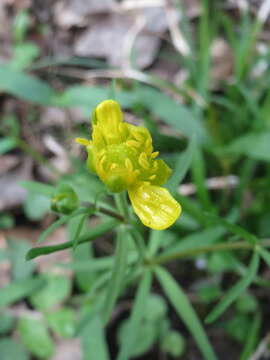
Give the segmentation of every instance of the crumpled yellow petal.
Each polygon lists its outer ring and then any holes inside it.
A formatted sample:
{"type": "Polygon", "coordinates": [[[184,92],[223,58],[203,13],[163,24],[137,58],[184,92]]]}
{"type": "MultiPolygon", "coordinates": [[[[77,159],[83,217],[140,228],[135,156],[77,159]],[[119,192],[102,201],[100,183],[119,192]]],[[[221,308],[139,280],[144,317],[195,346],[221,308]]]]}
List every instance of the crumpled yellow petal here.
{"type": "Polygon", "coordinates": [[[144,182],[142,182],[137,186],[129,189],[128,191],[129,197],[135,212],[140,219],[144,225],[156,230],[163,230],[169,227],[176,221],[179,216],[181,212],[181,207],[179,203],[173,198],[167,189],[144,182]]]}

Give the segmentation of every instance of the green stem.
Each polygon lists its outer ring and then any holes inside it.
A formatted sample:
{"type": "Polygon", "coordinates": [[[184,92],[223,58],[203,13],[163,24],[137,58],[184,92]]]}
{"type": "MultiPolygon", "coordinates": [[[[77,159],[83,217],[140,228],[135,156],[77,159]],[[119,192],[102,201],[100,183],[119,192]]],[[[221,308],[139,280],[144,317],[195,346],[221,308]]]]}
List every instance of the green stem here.
{"type": "MultiPolygon", "coordinates": [[[[178,259],[192,256],[208,252],[221,251],[248,249],[253,250],[254,248],[254,244],[249,243],[240,241],[239,242],[227,243],[222,243],[214,245],[208,246],[204,246],[194,249],[189,249],[184,251],[173,253],[174,254],[161,255],[153,259],[152,263],[150,264],[154,265],[158,265],[174,260],[178,259]]],[[[266,239],[261,241],[260,241],[257,246],[260,245],[264,247],[270,247],[270,239],[266,239]]]]}
{"type": "Polygon", "coordinates": [[[121,215],[126,219],[126,221],[128,220],[129,216],[129,210],[128,206],[127,197],[126,191],[122,191],[121,193],[118,193],[114,195],[116,206],[121,215]]]}
{"type": "Polygon", "coordinates": [[[94,203],[82,201],[81,204],[82,205],[90,209],[92,209],[90,208],[96,209],[97,212],[102,213],[109,216],[119,220],[123,222],[126,222],[126,218],[120,214],[114,211],[113,211],[101,206],[96,206],[94,203]]]}

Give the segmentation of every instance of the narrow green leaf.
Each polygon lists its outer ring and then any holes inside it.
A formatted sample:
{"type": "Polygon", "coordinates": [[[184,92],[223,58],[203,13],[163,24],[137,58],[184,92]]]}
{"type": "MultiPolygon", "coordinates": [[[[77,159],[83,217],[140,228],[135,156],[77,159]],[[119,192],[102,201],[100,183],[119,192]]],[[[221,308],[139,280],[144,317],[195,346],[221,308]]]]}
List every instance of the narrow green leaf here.
{"type": "Polygon", "coordinates": [[[177,187],[181,182],[184,178],[191,165],[194,151],[196,143],[196,139],[195,135],[193,135],[186,150],[182,153],[177,162],[172,175],[167,183],[167,186],[170,191],[176,191],[177,187]]]}
{"type": "Polygon", "coordinates": [[[114,261],[114,257],[112,256],[105,256],[107,257],[94,258],[83,260],[73,262],[65,264],[66,263],[60,264],[59,265],[60,267],[74,270],[75,271],[86,271],[91,272],[102,271],[110,269],[113,265],[114,261]]]}
{"type": "Polygon", "coordinates": [[[270,141],[270,131],[266,132],[254,133],[249,133],[238,138],[228,145],[225,151],[229,154],[236,155],[245,155],[256,160],[269,161],[270,159],[269,145],[270,141]]]}
{"type": "Polygon", "coordinates": [[[74,236],[71,240],[73,243],[73,250],[75,251],[78,244],[79,238],[80,235],[82,231],[86,220],[88,216],[89,216],[95,212],[95,210],[90,211],[92,212],[88,212],[88,214],[84,214],[84,215],[80,217],[74,236]]]}
{"type": "Polygon", "coordinates": [[[46,283],[45,279],[40,277],[33,279],[28,279],[21,281],[14,282],[0,289],[0,307],[6,306],[15,302],[21,299],[42,288],[46,283]]]}
{"type": "Polygon", "coordinates": [[[9,67],[5,65],[0,65],[0,75],[1,81],[0,90],[4,91],[20,98],[31,102],[39,104],[48,105],[53,103],[53,98],[55,95],[54,90],[46,83],[30,75],[28,75],[22,72],[13,70],[9,67]]]}
{"type": "Polygon", "coordinates": [[[109,319],[114,306],[118,296],[119,296],[125,275],[126,267],[127,263],[128,243],[128,235],[124,226],[120,226],[117,236],[116,243],[115,260],[114,265],[112,271],[111,279],[108,287],[104,305],[103,318],[104,322],[107,323],[109,319]]]}
{"type": "MultiPolygon", "coordinates": [[[[39,237],[37,241],[37,243],[41,243],[46,240],[47,237],[55,230],[62,225],[66,223],[71,219],[74,217],[84,214],[90,214],[90,213],[89,209],[83,208],[84,209],[81,208],[69,215],[60,217],[58,220],[53,223],[44,231],[42,233],[39,237]]],[[[93,211],[92,209],[91,212],[93,211]]]]}
{"type": "Polygon", "coordinates": [[[177,313],[191,333],[200,349],[203,356],[206,360],[218,360],[209,342],[206,334],[197,315],[184,292],[179,285],[173,278],[168,271],[163,268],[159,267],[155,269],[156,275],[164,291],[177,313]]]}
{"type": "Polygon", "coordinates": [[[138,287],[134,303],[132,308],[132,312],[130,317],[128,321],[127,331],[125,333],[125,338],[121,345],[117,359],[118,360],[128,360],[132,356],[136,342],[137,337],[138,337],[141,326],[141,322],[144,316],[145,308],[151,285],[152,278],[152,274],[148,270],[144,275],[138,287]]]}
{"type": "Polygon", "coordinates": [[[243,238],[249,242],[254,245],[258,240],[258,238],[256,236],[249,232],[245,229],[238,225],[232,223],[222,218],[211,213],[205,213],[205,217],[209,220],[221,225],[228,229],[231,233],[235,234],[243,238]]]}
{"type": "Polygon", "coordinates": [[[216,242],[226,233],[226,229],[220,226],[213,226],[213,227],[200,230],[192,233],[181,238],[181,241],[170,247],[165,250],[162,255],[166,255],[173,254],[179,252],[197,248],[210,245],[216,242]]]}
{"type": "Polygon", "coordinates": [[[161,243],[164,236],[164,231],[155,230],[151,230],[149,240],[148,250],[148,254],[151,258],[152,257],[157,253],[161,243]]]}
{"type": "Polygon", "coordinates": [[[206,175],[206,169],[205,160],[202,152],[202,148],[200,146],[196,146],[193,152],[192,165],[192,177],[197,189],[198,196],[202,204],[204,209],[209,211],[212,207],[209,192],[206,186],[205,185],[207,173],[206,175]]]}
{"type": "Polygon", "coordinates": [[[258,251],[261,256],[268,266],[270,267],[270,255],[269,251],[268,251],[265,249],[259,246],[258,249],[258,251]]]}
{"type": "Polygon", "coordinates": [[[210,323],[214,321],[233,303],[236,299],[252,282],[257,273],[259,264],[259,257],[258,252],[255,251],[253,254],[248,271],[244,277],[233,286],[230,289],[225,295],[222,300],[218,303],[207,317],[205,321],[206,323],[210,323]]]}
{"type": "MultiPolygon", "coordinates": [[[[87,231],[82,235],[80,236],[78,240],[78,244],[79,244],[94,240],[99,237],[105,233],[110,231],[112,230],[119,225],[119,221],[113,220],[109,220],[87,231]]],[[[30,260],[42,255],[49,254],[54,252],[63,250],[69,248],[73,247],[73,241],[69,241],[64,243],[56,245],[48,246],[33,248],[26,254],[26,260],[30,260]]]]}
{"type": "Polygon", "coordinates": [[[255,313],[253,319],[250,324],[250,328],[249,329],[247,338],[240,356],[240,360],[249,360],[257,344],[262,321],[261,314],[259,313],[255,313]]]}

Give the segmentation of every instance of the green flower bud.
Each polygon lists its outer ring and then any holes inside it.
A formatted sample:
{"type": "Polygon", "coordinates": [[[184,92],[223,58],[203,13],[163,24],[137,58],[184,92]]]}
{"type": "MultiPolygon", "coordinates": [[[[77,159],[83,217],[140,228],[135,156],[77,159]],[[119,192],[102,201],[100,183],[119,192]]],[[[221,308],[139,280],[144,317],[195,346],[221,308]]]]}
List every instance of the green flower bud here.
{"type": "Polygon", "coordinates": [[[76,193],[70,185],[64,184],[60,184],[62,185],[58,186],[54,195],[51,199],[51,208],[53,211],[67,215],[71,213],[77,209],[79,205],[79,201],[78,197],[76,193]]]}

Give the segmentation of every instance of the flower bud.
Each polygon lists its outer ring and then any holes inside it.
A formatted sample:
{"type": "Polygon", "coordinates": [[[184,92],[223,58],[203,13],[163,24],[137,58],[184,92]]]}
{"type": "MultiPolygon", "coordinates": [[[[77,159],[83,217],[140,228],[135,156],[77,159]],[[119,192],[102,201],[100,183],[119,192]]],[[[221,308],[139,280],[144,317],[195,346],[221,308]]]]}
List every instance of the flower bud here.
{"type": "Polygon", "coordinates": [[[61,184],[57,189],[55,193],[51,199],[51,208],[53,211],[67,215],[71,213],[77,209],[79,205],[79,201],[78,197],[76,193],[70,185],[65,184],[61,184]]]}

